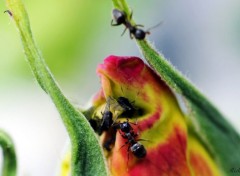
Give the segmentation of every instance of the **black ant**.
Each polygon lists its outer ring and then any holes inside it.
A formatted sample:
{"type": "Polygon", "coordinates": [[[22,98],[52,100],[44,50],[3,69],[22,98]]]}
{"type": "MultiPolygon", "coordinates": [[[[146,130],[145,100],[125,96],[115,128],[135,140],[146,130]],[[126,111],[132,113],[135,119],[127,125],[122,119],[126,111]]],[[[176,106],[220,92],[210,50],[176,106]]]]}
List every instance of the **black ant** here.
{"type": "Polygon", "coordinates": [[[105,109],[103,113],[101,113],[102,115],[102,122],[99,129],[99,135],[101,135],[103,131],[108,131],[111,127],[113,123],[113,114],[110,109],[110,102],[108,98],[107,100],[105,109]]]}
{"type": "MultiPolygon", "coordinates": [[[[128,144],[129,144],[128,148],[128,152],[131,151],[135,157],[139,158],[143,158],[145,157],[147,153],[145,147],[137,141],[141,140],[143,139],[137,139],[135,138],[139,135],[135,133],[132,127],[128,121],[128,120],[125,122],[119,123],[115,125],[116,130],[117,129],[120,129],[120,133],[123,138],[128,140],[126,142],[121,148],[128,144]]],[[[129,159],[129,154],[128,157],[129,159]]]]}
{"type": "MultiPolygon", "coordinates": [[[[109,99],[107,99],[105,107],[104,112],[101,112],[102,117],[101,118],[97,116],[95,116],[95,118],[88,119],[91,126],[94,130],[96,132],[100,135],[105,131],[108,131],[111,127],[111,126],[113,123],[113,114],[110,109],[110,103],[109,99]]],[[[90,111],[92,111],[91,109],[90,111]]]]}
{"type": "Polygon", "coordinates": [[[127,98],[123,97],[118,97],[117,100],[118,104],[122,107],[124,111],[123,110],[122,116],[128,116],[126,117],[131,118],[134,114],[136,109],[134,108],[132,104],[127,98]]]}
{"type": "MultiPolygon", "coordinates": [[[[143,27],[143,25],[137,25],[133,26],[127,19],[127,17],[125,13],[126,12],[121,11],[117,9],[113,9],[112,13],[113,15],[114,21],[115,19],[116,24],[113,24],[113,20],[112,19],[111,25],[113,26],[117,26],[123,24],[124,24],[126,28],[125,29],[123,33],[121,34],[123,35],[125,33],[126,29],[129,29],[130,35],[131,40],[134,37],[132,37],[133,35],[136,39],[140,40],[143,40],[145,38],[146,34],[150,34],[150,32],[149,31],[145,31],[141,29],[137,28],[138,27],[143,27]]],[[[132,14],[131,12],[130,19],[132,18],[132,14]]]]}
{"type": "Polygon", "coordinates": [[[113,113],[109,110],[105,110],[103,114],[102,112],[102,121],[101,125],[99,129],[99,135],[101,135],[103,131],[109,131],[109,134],[111,134],[109,138],[103,143],[103,147],[107,150],[110,151],[111,149],[111,145],[115,142],[116,136],[116,130],[111,128],[113,123],[113,113]]]}
{"type": "Polygon", "coordinates": [[[89,122],[91,126],[94,130],[96,132],[100,135],[105,131],[108,131],[111,127],[111,126],[113,123],[113,114],[110,110],[106,110],[102,113],[102,117],[101,121],[100,119],[89,119],[89,122]]]}

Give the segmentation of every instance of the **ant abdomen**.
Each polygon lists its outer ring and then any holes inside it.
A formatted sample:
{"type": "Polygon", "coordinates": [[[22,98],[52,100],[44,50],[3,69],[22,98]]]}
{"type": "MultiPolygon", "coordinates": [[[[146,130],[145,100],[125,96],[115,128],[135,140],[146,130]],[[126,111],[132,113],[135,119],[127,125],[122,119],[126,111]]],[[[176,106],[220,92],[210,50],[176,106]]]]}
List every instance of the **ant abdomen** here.
{"type": "Polygon", "coordinates": [[[136,156],[138,158],[144,158],[145,157],[147,153],[145,148],[142,144],[138,143],[136,143],[134,144],[130,147],[131,152],[135,155],[133,156],[136,156]]]}
{"type": "Polygon", "coordinates": [[[141,29],[136,29],[135,33],[134,34],[135,38],[139,40],[143,40],[145,37],[147,32],[146,32],[141,29]]]}

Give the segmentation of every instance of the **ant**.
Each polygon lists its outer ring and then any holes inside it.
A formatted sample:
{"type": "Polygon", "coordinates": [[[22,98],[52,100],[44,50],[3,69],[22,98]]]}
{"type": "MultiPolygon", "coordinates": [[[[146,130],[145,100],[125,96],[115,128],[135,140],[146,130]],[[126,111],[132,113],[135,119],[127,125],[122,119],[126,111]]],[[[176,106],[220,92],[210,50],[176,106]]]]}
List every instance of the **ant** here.
{"type": "Polygon", "coordinates": [[[116,130],[117,129],[120,129],[120,131],[119,131],[121,135],[124,139],[127,139],[126,143],[121,147],[121,148],[128,144],[129,144],[128,149],[128,160],[129,158],[129,151],[131,151],[135,157],[139,158],[143,158],[145,157],[147,153],[145,147],[137,141],[142,140],[144,139],[137,139],[135,138],[139,135],[135,133],[132,127],[128,121],[128,118],[126,122],[119,123],[115,125],[116,130]]]}
{"type": "Polygon", "coordinates": [[[107,99],[105,107],[104,112],[101,112],[102,117],[97,116],[97,118],[88,119],[89,122],[91,126],[94,130],[96,132],[100,135],[105,131],[108,131],[111,127],[111,126],[113,123],[113,114],[110,109],[110,103],[109,99],[107,99]]]}
{"type": "Polygon", "coordinates": [[[113,105],[113,109],[116,111],[120,112],[121,113],[116,116],[121,116],[122,118],[122,116],[126,117],[131,118],[135,115],[137,109],[133,106],[133,102],[130,102],[128,98],[121,96],[117,98],[116,99],[112,97],[109,97],[109,102],[110,100],[113,105]]]}
{"type": "Polygon", "coordinates": [[[107,98],[106,105],[105,109],[103,113],[101,113],[102,115],[102,122],[99,129],[99,135],[101,135],[103,131],[108,131],[111,127],[113,123],[113,114],[110,110],[110,104],[109,99],[108,100],[107,98]]]}
{"type": "Polygon", "coordinates": [[[133,116],[136,109],[134,108],[132,104],[127,98],[123,97],[118,97],[117,100],[118,103],[123,109],[124,110],[122,114],[124,116],[126,116],[130,118],[133,116]]]}
{"type": "MultiPolygon", "coordinates": [[[[113,9],[112,13],[113,15],[114,21],[115,19],[116,24],[113,24],[113,20],[111,21],[111,25],[113,26],[117,26],[123,24],[124,24],[126,28],[125,29],[122,34],[123,35],[125,33],[126,29],[129,29],[130,34],[130,38],[133,39],[133,35],[136,39],[141,40],[143,40],[145,38],[146,34],[150,34],[150,32],[149,31],[145,31],[141,29],[137,28],[138,27],[143,27],[143,25],[137,25],[133,26],[127,19],[127,17],[125,13],[126,12],[121,11],[117,9],[113,9]]],[[[130,15],[130,20],[132,17],[132,12],[130,15]]]]}
{"type": "Polygon", "coordinates": [[[116,129],[112,128],[113,122],[113,113],[109,110],[105,110],[103,114],[102,112],[102,122],[98,132],[100,136],[104,131],[107,131],[107,135],[108,135],[107,139],[103,144],[103,146],[106,150],[111,151],[111,145],[115,142],[116,136],[116,129]]]}
{"type": "Polygon", "coordinates": [[[103,132],[107,132],[108,137],[105,138],[107,139],[103,144],[103,146],[106,150],[111,151],[111,145],[115,142],[116,136],[116,130],[112,128],[113,122],[114,124],[113,117],[113,113],[110,109],[110,100],[109,97],[106,101],[106,105],[104,111],[105,112],[101,112],[102,116],[102,118],[100,124],[96,122],[97,123],[90,122],[91,126],[93,127],[95,131],[97,131],[100,136],[103,132]]]}

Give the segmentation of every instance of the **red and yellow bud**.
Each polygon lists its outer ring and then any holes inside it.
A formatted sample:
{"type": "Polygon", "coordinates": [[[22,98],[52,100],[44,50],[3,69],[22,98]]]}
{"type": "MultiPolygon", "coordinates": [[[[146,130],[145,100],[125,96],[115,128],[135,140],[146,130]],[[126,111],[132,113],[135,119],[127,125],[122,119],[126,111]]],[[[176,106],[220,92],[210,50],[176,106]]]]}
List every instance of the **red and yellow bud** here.
{"type": "MultiPolygon", "coordinates": [[[[111,151],[105,150],[106,157],[108,162],[109,169],[112,176],[218,176],[223,175],[213,159],[210,155],[207,150],[195,136],[191,131],[184,115],[179,106],[175,96],[169,88],[153,70],[140,59],[136,57],[126,57],[110,56],[103,61],[105,62],[97,67],[97,72],[101,80],[102,87],[93,100],[93,118],[102,118],[102,115],[107,106],[113,112],[115,124],[129,120],[135,134],[138,134],[136,141],[144,145],[147,152],[146,156],[142,158],[137,158],[129,149],[129,144],[119,129],[116,131],[110,129],[101,135],[102,146],[112,136],[116,135],[115,141],[111,146],[111,151]],[[133,105],[138,110],[142,110],[139,115],[132,117],[125,117],[119,116],[124,110],[118,105],[116,101],[118,97],[126,97],[133,105]],[[112,102],[108,102],[109,98],[112,102]]],[[[65,163],[62,168],[66,176],[70,171],[68,165],[65,163]]]]}
{"type": "MultiPolygon", "coordinates": [[[[136,57],[124,57],[110,56],[104,60],[104,63],[98,66],[97,71],[101,79],[102,89],[95,98],[93,103],[96,108],[96,114],[101,114],[106,104],[108,98],[116,99],[119,97],[125,97],[129,99],[137,109],[142,109],[142,114],[137,117],[130,117],[118,118],[115,112],[116,122],[130,120],[133,124],[137,121],[136,125],[132,125],[134,132],[139,134],[137,137],[146,149],[147,153],[146,157],[139,159],[134,156],[129,149],[129,145],[120,132],[116,132],[116,139],[111,151],[106,151],[106,154],[110,170],[112,175],[144,176],[179,175],[188,176],[192,175],[201,176],[214,176],[221,175],[216,165],[205,148],[201,144],[194,136],[188,132],[188,128],[185,117],[180,109],[176,99],[174,95],[171,91],[156,73],[140,59],[136,57]]],[[[101,136],[103,143],[109,136],[113,135],[111,129],[101,136]]],[[[111,111],[114,111],[115,109],[112,106],[111,111]]]]}

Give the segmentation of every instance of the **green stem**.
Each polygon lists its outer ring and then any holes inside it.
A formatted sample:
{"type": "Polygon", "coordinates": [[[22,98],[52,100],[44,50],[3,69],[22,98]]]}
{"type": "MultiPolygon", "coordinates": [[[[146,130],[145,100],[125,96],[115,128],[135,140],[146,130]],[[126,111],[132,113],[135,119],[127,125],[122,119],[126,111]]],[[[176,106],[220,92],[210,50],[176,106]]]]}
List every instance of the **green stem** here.
{"type": "Polygon", "coordinates": [[[17,168],[17,160],[14,145],[11,138],[5,132],[1,130],[0,131],[0,146],[2,147],[3,155],[3,159],[2,176],[16,176],[17,168]]]}
{"type": "Polygon", "coordinates": [[[50,96],[53,101],[59,112],[70,137],[71,142],[72,146],[72,175],[76,176],[81,175],[106,175],[107,171],[103,153],[96,136],[83,114],[76,109],[67,99],[63,94],[57,84],[47,66],[44,60],[33,39],[28,16],[24,6],[20,0],[7,0],[7,4],[9,9],[13,15],[14,20],[20,33],[21,38],[27,60],[34,75],[39,84],[46,93],[50,96]]]}

